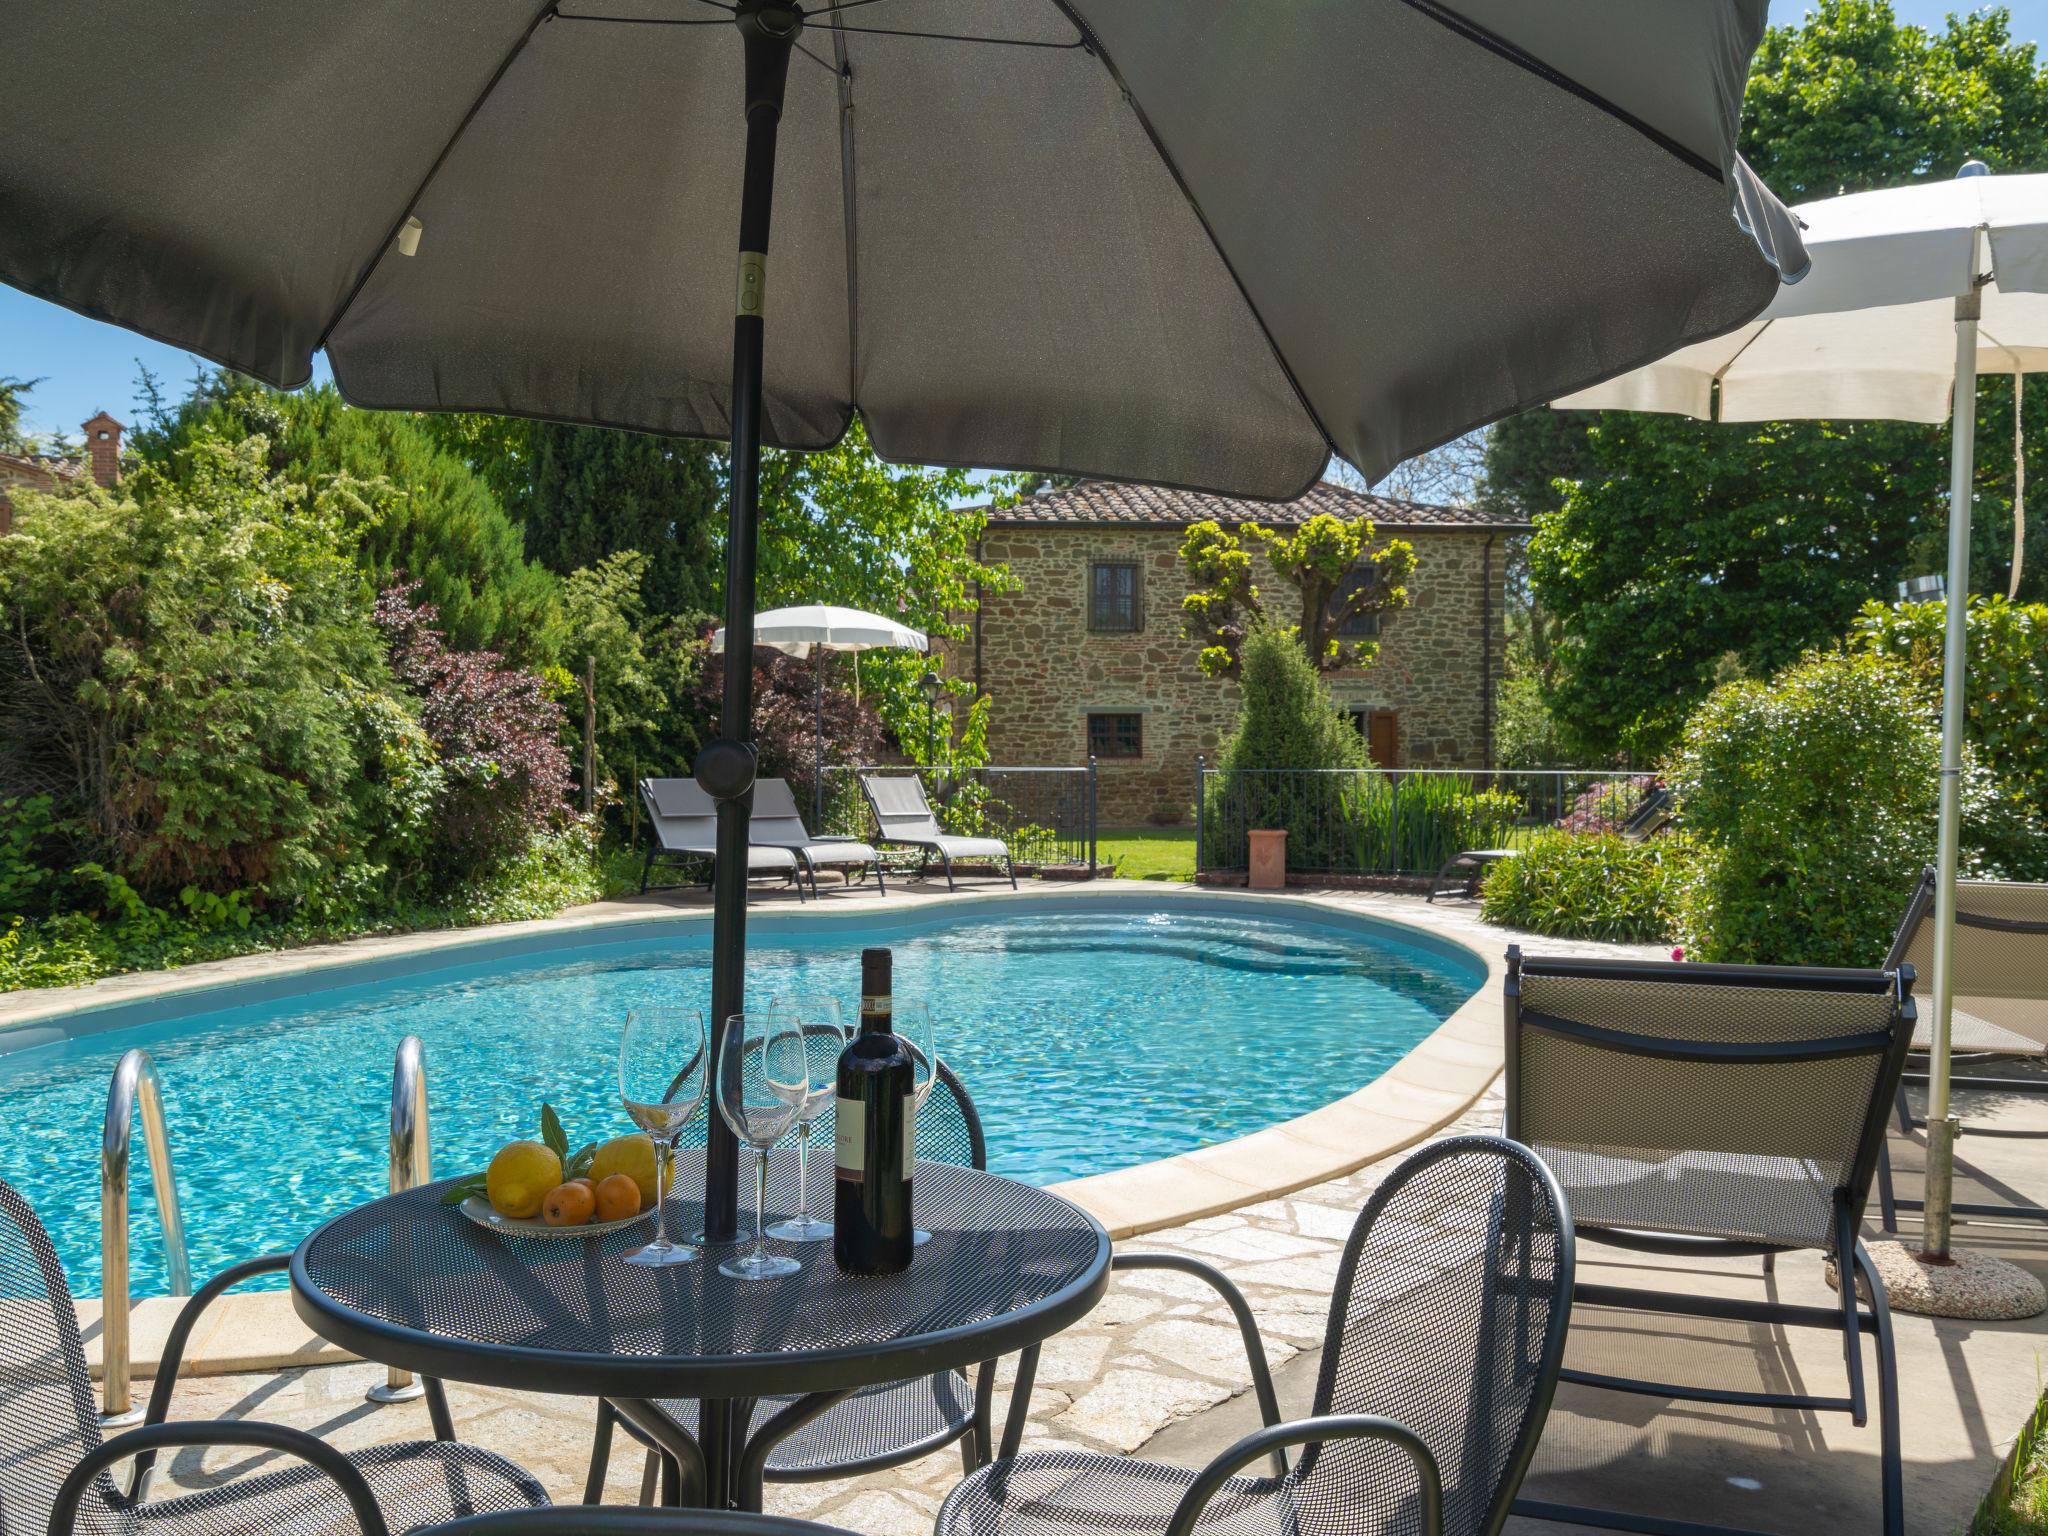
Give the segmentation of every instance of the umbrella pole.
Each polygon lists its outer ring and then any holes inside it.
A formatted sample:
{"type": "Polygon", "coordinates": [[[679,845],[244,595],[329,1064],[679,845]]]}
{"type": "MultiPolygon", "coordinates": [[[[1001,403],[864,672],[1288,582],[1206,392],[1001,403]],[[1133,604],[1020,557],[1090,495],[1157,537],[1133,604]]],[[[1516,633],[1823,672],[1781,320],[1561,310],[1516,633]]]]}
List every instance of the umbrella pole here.
{"type": "MultiPolygon", "coordinates": [[[[754,771],[751,642],[755,627],[756,528],[760,455],[766,266],[777,138],[788,60],[801,18],[782,0],[740,0],[735,19],[744,43],[746,139],[739,235],[738,291],[733,350],[731,478],[727,540],[726,649],[718,740],[698,755],[697,778],[718,803],[710,1028],[715,1051],[724,1020],[744,1007],[745,935],[749,826],[754,771]]],[[[737,1224],[738,1146],[722,1115],[707,1106],[707,1151],[704,1199],[706,1237],[713,1242],[732,1240],[737,1224]]],[[[737,1066],[712,1057],[711,1081],[737,1066]]]]}
{"type": "Polygon", "coordinates": [[[1961,744],[1967,675],[1966,631],[1973,482],[1978,328],[1982,295],[1974,291],[1955,300],[1956,361],[1953,406],[1948,562],[1946,585],[1936,921],[1933,954],[1933,1046],[1930,1068],[1923,1256],[1940,1262],[1950,1254],[1954,1149],[1959,1119],[1950,1109],[1954,934],[1960,823],[1961,744]]]}

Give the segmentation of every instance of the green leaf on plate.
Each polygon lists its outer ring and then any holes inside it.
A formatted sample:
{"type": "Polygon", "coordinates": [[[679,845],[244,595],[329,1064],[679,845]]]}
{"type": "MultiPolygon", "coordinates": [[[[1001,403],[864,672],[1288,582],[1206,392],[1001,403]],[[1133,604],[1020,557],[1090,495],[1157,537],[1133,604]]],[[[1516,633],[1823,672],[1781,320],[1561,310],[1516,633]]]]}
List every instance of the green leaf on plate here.
{"type": "Polygon", "coordinates": [[[541,1120],[542,1140],[556,1155],[558,1159],[566,1162],[570,1156],[570,1148],[567,1136],[555,1112],[550,1105],[544,1102],[541,1108],[541,1120]]]}
{"type": "Polygon", "coordinates": [[[441,1200],[444,1205],[456,1205],[473,1195],[482,1196],[487,1193],[487,1179],[484,1173],[474,1173],[458,1180],[443,1193],[441,1200]]]}
{"type": "Polygon", "coordinates": [[[566,1161],[563,1174],[564,1182],[587,1175],[593,1163],[597,1149],[597,1144],[593,1142],[585,1145],[566,1161]]]}

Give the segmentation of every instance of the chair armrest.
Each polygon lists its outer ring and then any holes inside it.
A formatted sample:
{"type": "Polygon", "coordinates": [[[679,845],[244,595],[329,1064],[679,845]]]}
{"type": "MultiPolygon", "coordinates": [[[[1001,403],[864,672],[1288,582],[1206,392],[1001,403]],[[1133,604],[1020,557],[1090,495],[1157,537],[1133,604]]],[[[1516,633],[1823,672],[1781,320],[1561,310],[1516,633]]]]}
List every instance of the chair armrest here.
{"type": "Polygon", "coordinates": [[[1394,1420],[1368,1415],[1331,1415],[1265,1427],[1242,1438],[1205,1467],[1184,1495],[1167,1526],[1165,1536],[1190,1536],[1199,1518],[1220,1488],[1245,1466],[1263,1456],[1277,1455],[1282,1447],[1338,1440],[1375,1440],[1399,1446],[1416,1466],[1422,1504],[1421,1536],[1442,1536],[1441,1477],[1432,1454],[1416,1434],[1394,1420]]]}
{"type": "MultiPolygon", "coordinates": [[[[1205,1282],[1225,1300],[1234,1315],[1245,1346],[1263,1424],[1269,1428],[1280,1423],[1281,1416],[1258,1325],[1242,1292],[1216,1268],[1198,1260],[1176,1254],[1152,1253],[1116,1253],[1111,1258],[1111,1271],[1166,1270],[1186,1274],[1205,1282]]],[[[1286,1473],[1285,1458],[1274,1451],[1275,1473],[1286,1473]]]]}
{"type": "Polygon", "coordinates": [[[198,1421],[175,1424],[149,1424],[119,1435],[91,1451],[67,1476],[53,1500],[47,1536],[73,1536],[80,1504],[91,1481],[111,1465],[135,1454],[153,1457],[158,1449],[191,1446],[244,1446],[285,1452],[296,1456],[326,1474],[349,1502],[362,1536],[388,1536],[388,1530],[371,1489],[361,1472],[340,1452],[311,1435],[288,1426],[258,1421],[198,1421]]]}
{"type": "MultiPolygon", "coordinates": [[[[165,1422],[189,1337],[204,1310],[223,1293],[250,1278],[287,1269],[292,1255],[278,1252],[231,1265],[207,1281],[181,1308],[168,1335],[155,1373],[143,1424],[156,1425],[165,1422]]],[[[146,1496],[148,1481],[156,1460],[153,1451],[139,1455],[128,1495],[137,1502],[146,1496]]]]}

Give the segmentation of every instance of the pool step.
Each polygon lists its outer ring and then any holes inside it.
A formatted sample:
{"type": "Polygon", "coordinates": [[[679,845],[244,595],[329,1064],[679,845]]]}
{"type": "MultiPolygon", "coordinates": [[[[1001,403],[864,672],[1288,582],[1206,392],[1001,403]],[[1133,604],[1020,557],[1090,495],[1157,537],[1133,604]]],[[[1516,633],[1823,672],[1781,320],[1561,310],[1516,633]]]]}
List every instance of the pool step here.
{"type": "MultiPolygon", "coordinates": [[[[208,1376],[274,1372],[303,1366],[345,1363],[357,1357],[315,1337],[298,1318],[287,1291],[230,1294],[217,1300],[204,1312],[187,1346],[181,1376],[208,1376]]],[[[149,1297],[135,1302],[131,1312],[131,1371],[136,1380],[153,1378],[168,1333],[185,1297],[149,1297]]],[[[75,1301],[89,1369],[94,1380],[102,1379],[100,1339],[101,1302],[96,1298],[75,1301]]]]}

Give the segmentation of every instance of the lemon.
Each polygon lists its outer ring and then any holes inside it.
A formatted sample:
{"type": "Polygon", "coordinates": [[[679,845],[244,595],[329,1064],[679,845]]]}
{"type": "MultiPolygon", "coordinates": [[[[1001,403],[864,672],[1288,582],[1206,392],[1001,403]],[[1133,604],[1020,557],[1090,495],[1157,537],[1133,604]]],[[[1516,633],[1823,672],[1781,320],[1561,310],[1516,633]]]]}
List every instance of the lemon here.
{"type": "Polygon", "coordinates": [[[486,1190],[491,1207],[501,1215],[512,1219],[531,1219],[539,1213],[546,1195],[561,1182],[562,1166],[556,1153],[538,1141],[522,1140],[508,1143],[493,1156],[486,1173],[486,1190]]]}
{"type": "Polygon", "coordinates": [[[601,1183],[607,1176],[622,1173],[631,1177],[640,1189],[643,1209],[651,1207],[656,1198],[656,1174],[655,1149],[650,1137],[643,1133],[634,1133],[614,1138],[601,1145],[596,1152],[588,1174],[593,1181],[601,1183]]]}

